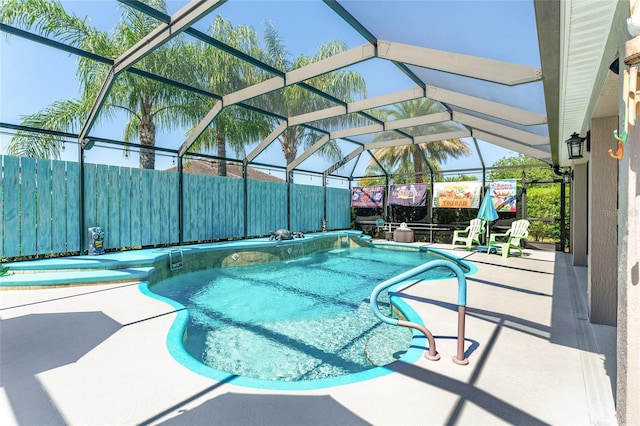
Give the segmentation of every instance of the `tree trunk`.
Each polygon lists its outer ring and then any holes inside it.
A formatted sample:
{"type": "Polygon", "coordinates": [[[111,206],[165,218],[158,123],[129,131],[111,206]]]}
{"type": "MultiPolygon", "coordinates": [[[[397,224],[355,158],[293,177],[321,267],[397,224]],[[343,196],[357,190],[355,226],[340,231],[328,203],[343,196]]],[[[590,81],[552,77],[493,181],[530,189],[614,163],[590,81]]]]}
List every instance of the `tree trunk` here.
{"type": "Polygon", "coordinates": [[[415,183],[423,183],[423,161],[419,146],[415,145],[413,152],[413,156],[415,179],[415,183]]]}
{"type": "MultiPolygon", "coordinates": [[[[155,126],[150,117],[144,117],[139,125],[139,132],[140,144],[154,147],[155,143],[155,133],[156,131],[155,126]]],[[[144,169],[155,169],[155,150],[146,148],[141,148],[139,161],[140,163],[140,167],[144,169]]]]}
{"type": "MultiPolygon", "coordinates": [[[[224,136],[222,133],[217,131],[216,134],[216,152],[219,157],[226,157],[226,144],[224,136]]],[[[218,176],[227,176],[227,164],[225,160],[220,159],[218,162],[218,176]]]]}
{"type": "Polygon", "coordinates": [[[283,135],[281,141],[281,146],[286,160],[286,164],[288,165],[295,160],[297,153],[297,146],[294,139],[293,141],[285,135],[283,135]]]}
{"type": "MultiPolygon", "coordinates": [[[[286,132],[282,136],[280,141],[281,145],[285,158],[287,166],[295,160],[297,152],[297,146],[295,138],[288,137],[287,132],[286,132]]],[[[293,174],[288,176],[288,182],[293,182],[293,174]]]]}

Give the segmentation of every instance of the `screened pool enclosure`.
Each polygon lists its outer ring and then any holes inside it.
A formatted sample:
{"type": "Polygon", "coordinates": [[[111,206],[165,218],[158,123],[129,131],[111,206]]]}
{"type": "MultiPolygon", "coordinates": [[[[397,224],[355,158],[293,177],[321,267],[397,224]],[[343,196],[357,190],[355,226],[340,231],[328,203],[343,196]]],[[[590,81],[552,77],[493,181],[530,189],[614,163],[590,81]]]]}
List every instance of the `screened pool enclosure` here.
{"type": "Polygon", "coordinates": [[[409,180],[434,183],[463,173],[485,183],[486,174],[499,159],[523,154],[557,169],[568,165],[558,144],[558,117],[547,118],[547,105],[553,105],[554,63],[543,73],[548,47],[539,43],[538,27],[546,2],[500,2],[500,14],[490,2],[298,1],[122,1],[50,3],[47,10],[38,2],[21,1],[2,4],[3,49],[6,55],[31,55],[30,67],[12,72],[4,94],[17,100],[10,111],[3,109],[0,125],[6,154],[3,158],[2,257],[71,253],[86,250],[87,227],[103,226],[106,249],[145,247],[264,236],[279,227],[304,232],[350,228],[351,224],[351,189],[366,177],[382,179],[385,185],[409,180]],[[36,93],[39,102],[17,102],[32,95],[34,82],[49,88],[73,87],[68,98],[53,90],[36,93]],[[27,72],[36,79],[29,82],[18,76],[27,72]],[[209,170],[197,169],[196,164],[206,164],[209,170]]]}

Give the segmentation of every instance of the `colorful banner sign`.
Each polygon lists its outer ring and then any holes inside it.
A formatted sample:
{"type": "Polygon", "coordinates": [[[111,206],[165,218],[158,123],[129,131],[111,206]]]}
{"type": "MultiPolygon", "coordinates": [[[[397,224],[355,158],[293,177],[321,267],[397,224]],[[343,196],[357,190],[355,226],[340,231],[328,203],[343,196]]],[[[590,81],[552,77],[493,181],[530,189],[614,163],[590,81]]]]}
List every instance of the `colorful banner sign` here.
{"type": "Polygon", "coordinates": [[[351,205],[352,207],[371,208],[383,208],[384,190],[384,186],[376,186],[374,187],[354,187],[352,190],[352,198],[351,205]]]}
{"type": "Polygon", "coordinates": [[[498,180],[490,182],[490,191],[496,211],[501,212],[516,212],[517,188],[517,179],[509,179],[507,180],[498,180]]]}
{"type": "Polygon", "coordinates": [[[415,183],[413,184],[398,184],[390,186],[389,197],[388,203],[391,205],[396,205],[417,207],[421,207],[426,205],[427,184],[422,184],[415,183]]]}
{"type": "Polygon", "coordinates": [[[440,182],[434,183],[434,190],[433,207],[442,208],[478,208],[480,203],[481,186],[481,182],[477,181],[468,181],[466,182],[440,182]]]}

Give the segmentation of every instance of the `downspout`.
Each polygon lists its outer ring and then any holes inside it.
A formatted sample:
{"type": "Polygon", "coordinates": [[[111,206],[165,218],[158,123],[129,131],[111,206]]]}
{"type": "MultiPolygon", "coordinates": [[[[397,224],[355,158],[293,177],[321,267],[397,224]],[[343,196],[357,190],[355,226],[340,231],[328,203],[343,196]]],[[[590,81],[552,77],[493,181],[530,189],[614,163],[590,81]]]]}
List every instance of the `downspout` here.
{"type": "Polygon", "coordinates": [[[566,209],[565,205],[566,201],[566,185],[564,177],[561,180],[561,191],[560,214],[561,219],[560,224],[560,251],[563,252],[565,251],[566,229],[566,220],[565,222],[566,209]]]}

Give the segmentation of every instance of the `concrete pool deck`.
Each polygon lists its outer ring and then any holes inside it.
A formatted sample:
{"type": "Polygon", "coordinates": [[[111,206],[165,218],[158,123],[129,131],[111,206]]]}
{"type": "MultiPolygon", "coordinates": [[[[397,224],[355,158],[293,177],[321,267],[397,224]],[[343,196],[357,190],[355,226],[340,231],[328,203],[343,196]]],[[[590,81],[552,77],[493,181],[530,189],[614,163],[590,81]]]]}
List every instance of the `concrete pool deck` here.
{"type": "Polygon", "coordinates": [[[442,360],[434,362],[422,358],[412,365],[399,361],[387,366],[393,373],[364,382],[310,391],[274,391],[235,386],[233,375],[221,383],[199,375],[176,362],[167,351],[166,335],[177,314],[171,306],[140,293],[137,282],[31,290],[8,290],[0,292],[0,341],[1,355],[0,422],[4,425],[90,425],[176,424],[239,425],[336,425],[340,424],[413,425],[549,424],[560,425],[616,424],[614,406],[616,328],[589,324],[586,305],[586,268],[571,267],[569,254],[525,249],[525,256],[508,258],[460,249],[450,250],[451,245],[423,244],[471,260],[479,270],[468,278],[466,334],[469,366],[454,365],[457,320],[455,279],[421,283],[402,290],[407,302],[418,312],[435,337],[442,360]]]}

